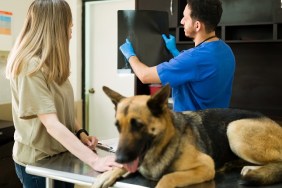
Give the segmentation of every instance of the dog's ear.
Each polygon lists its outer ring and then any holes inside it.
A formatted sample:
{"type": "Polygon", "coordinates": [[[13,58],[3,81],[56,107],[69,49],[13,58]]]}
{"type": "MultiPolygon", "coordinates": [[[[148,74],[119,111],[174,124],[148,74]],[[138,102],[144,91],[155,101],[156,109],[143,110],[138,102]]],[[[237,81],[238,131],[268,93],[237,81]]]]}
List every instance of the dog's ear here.
{"type": "Polygon", "coordinates": [[[163,87],[148,100],[147,103],[148,108],[149,108],[153,115],[157,117],[163,113],[164,109],[167,105],[169,96],[170,96],[170,86],[168,84],[163,87]]]}
{"type": "Polygon", "coordinates": [[[125,98],[125,97],[115,91],[114,91],[111,89],[105,86],[102,87],[102,88],[104,92],[111,100],[115,106],[116,108],[117,106],[117,105],[120,101],[121,99],[125,98]]]}

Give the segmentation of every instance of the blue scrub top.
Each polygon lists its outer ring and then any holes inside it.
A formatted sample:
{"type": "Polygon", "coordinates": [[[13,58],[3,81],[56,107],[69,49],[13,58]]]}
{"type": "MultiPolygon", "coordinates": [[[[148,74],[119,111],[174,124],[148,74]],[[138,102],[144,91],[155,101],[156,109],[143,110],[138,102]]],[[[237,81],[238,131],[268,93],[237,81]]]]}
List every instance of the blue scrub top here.
{"type": "Polygon", "coordinates": [[[177,56],[168,62],[163,62],[157,66],[157,72],[163,85],[168,84],[172,87],[173,111],[189,111],[200,110],[210,108],[225,108],[229,107],[232,91],[232,86],[235,69],[235,57],[230,47],[222,40],[217,40],[219,41],[205,42],[199,46],[183,51],[177,56]]]}

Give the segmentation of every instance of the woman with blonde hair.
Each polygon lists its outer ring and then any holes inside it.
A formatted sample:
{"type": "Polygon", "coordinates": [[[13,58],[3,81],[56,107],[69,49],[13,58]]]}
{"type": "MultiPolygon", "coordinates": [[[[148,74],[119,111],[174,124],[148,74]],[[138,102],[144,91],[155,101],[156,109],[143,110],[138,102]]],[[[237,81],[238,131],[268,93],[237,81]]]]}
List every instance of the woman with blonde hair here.
{"type": "MultiPolygon", "coordinates": [[[[12,97],[12,103],[13,119],[15,127],[13,153],[13,157],[17,174],[24,187],[31,188],[36,187],[40,188],[45,187],[45,178],[31,175],[25,172],[25,166],[45,158],[50,157],[68,150],[95,170],[100,172],[108,170],[114,167],[122,167],[122,165],[115,162],[115,156],[110,156],[101,158],[92,151],[95,147],[97,143],[97,139],[93,136],[88,136],[88,133],[81,126],[75,118],[74,99],[72,87],[68,79],[70,72],[70,66],[69,43],[71,37],[72,19],[71,9],[65,0],[36,0],[30,5],[24,25],[9,56],[6,71],[6,76],[10,81],[12,97]]],[[[56,181],[61,184],[56,187],[72,187],[74,185],[56,181]]]]}

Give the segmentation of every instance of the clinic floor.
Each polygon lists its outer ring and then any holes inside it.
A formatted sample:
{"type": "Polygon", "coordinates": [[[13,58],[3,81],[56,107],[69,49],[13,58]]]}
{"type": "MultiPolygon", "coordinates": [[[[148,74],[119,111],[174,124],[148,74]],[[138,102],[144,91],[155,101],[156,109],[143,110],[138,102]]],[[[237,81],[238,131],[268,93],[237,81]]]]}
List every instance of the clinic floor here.
{"type": "MultiPolygon", "coordinates": [[[[208,182],[191,186],[185,187],[188,188],[253,188],[257,187],[262,188],[282,188],[282,183],[274,185],[268,186],[247,186],[240,184],[240,170],[235,170],[230,172],[222,174],[217,174],[215,180],[213,181],[208,182]]],[[[122,182],[126,182],[128,183],[142,185],[150,188],[155,187],[156,183],[156,182],[146,180],[143,178],[138,174],[131,175],[125,179],[121,180],[122,182]]],[[[76,188],[86,188],[84,187],[76,186],[76,188]]]]}

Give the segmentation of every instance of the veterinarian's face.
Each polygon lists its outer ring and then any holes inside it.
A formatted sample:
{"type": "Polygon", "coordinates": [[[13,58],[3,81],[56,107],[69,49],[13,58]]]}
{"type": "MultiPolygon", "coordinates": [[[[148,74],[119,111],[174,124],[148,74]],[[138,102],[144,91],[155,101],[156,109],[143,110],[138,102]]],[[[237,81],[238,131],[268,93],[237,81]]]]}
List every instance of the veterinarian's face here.
{"type": "Polygon", "coordinates": [[[195,34],[195,21],[191,18],[190,13],[191,15],[191,10],[187,4],[183,12],[183,17],[180,23],[182,24],[184,28],[184,32],[186,37],[194,38],[195,34]]]}

